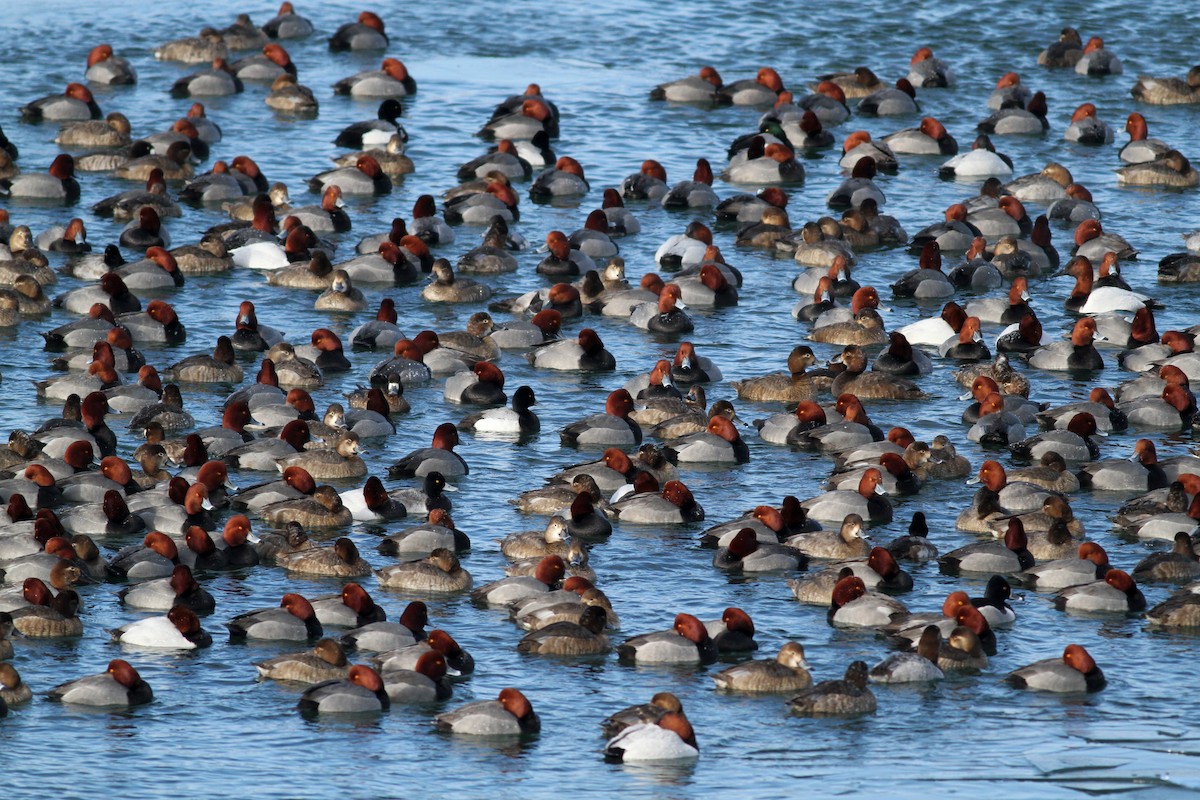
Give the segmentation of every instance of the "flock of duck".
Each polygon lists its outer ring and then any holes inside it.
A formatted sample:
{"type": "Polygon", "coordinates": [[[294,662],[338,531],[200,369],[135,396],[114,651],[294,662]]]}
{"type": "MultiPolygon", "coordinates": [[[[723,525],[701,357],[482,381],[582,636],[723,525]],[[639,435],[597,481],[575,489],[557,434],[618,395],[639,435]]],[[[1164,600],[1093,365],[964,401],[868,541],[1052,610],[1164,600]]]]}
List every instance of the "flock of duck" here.
{"type": "MultiPolygon", "coordinates": [[[[304,713],[378,713],[397,703],[442,703],[475,671],[475,658],[444,629],[430,629],[426,602],[414,599],[393,622],[360,581],[432,600],[469,592],[477,605],[507,610],[524,634],[514,646],[525,655],[605,657],[636,665],[735,663],[711,676],[720,691],[786,694],[792,714],[841,715],[874,712],[873,684],[938,681],[949,671],[984,671],[1016,615],[1008,601],[1014,585],[1053,595],[1065,613],[1141,615],[1162,628],[1200,626],[1199,458],[1159,459],[1148,437],[1102,461],[1098,436],[1189,431],[1198,407],[1189,384],[1200,379],[1194,329],[1158,333],[1153,298],[1128,286],[1119,269],[1137,250],[1101,224],[1102,211],[1062,163],[1020,178],[991,137],[1046,134],[1046,100],[1010,72],[1000,78],[968,151],[933,117],[877,141],[861,130],[846,135],[839,164],[848,177],[827,198],[836,213],[792,228],[786,203],[806,174],[798,155],[835,147],[832,130],[856,115],[918,115],[917,94],[954,86],[953,69],[922,46],[904,78],[886,87],[868,67],[818,78],[811,93],[792,95],[774,69],[728,84],[712,66],[650,90],[650,102],[759,108],[758,129],[731,143],[722,178],[761,190],[718,199],[712,164],[699,158],[692,179],[670,184],[661,163],[647,158],[574,232],[549,231],[536,270],[553,286],[491,303],[524,248],[517,185],[528,180],[530,199],[576,202],[592,192],[579,160],[552,152],[562,118],[537,85],[500,103],[479,134],[497,144],[461,168],[439,214],[432,194],[344,259],[333,251],[352,242],[343,197],[385,195],[412,170],[399,101],[418,87],[399,59],[337,82],[334,93],[381,100],[377,117],[342,130],[336,145],[357,150],[308,182],[321,202],[299,207],[244,154],[197,174],[223,137],[199,101],[166,131],[135,140],[122,113],[103,115],[88,85],[137,85],[135,67],[104,43],[89,52],[83,81],[20,108],[24,122],[59,124],[61,153],[45,173],[21,164],[16,144],[0,134],[4,237],[0,324],[24,326],[56,306],[80,319],[42,333],[60,374],[35,384],[38,397],[63,404],[63,415],[9,437],[0,492],[8,517],[0,528],[0,711],[18,710],[34,696],[18,674],[23,638],[84,636],[84,603],[112,602],[91,585],[121,581],[118,603],[145,616],[110,632],[123,647],[190,650],[212,645],[200,618],[218,610],[202,579],[216,571],[278,569],[345,582],[329,597],[285,593],[277,607],[243,611],[225,622],[230,637],[312,646],[254,664],[262,678],[308,684],[297,704],[304,713]],[[714,621],[679,612],[668,629],[611,642],[620,621],[587,555],[626,526],[696,525],[706,514],[685,481],[689,468],[732,469],[752,457],[732,401],[705,402],[723,373],[686,338],[696,328],[688,310],[735,307],[744,275],[721,254],[719,241],[791,255],[799,265],[793,314],[808,341],[844,348],[824,366],[807,343],[794,347],[783,370],[730,383],[740,399],[779,411],[754,423],[763,442],[830,459],[829,491],[803,501],[791,495],[703,531],[716,570],[779,577],[801,603],[825,607],[830,626],[876,630],[899,650],[873,665],[854,660],[841,679],[814,683],[802,645],[789,640],[773,659],[745,660],[758,646],[750,613],[734,606],[714,621]],[[511,501],[548,524],[498,541],[509,577],[477,587],[460,560],[472,543],[455,525],[450,489],[470,468],[455,450],[461,433],[523,442],[540,433],[535,386],[507,387],[503,368],[606,374],[617,366],[598,331],[623,320],[678,349],[606,396],[604,408],[559,430],[564,447],[601,451],[511,501]],[[367,374],[330,325],[292,345],[244,299],[211,349],[155,366],[136,347],[180,347],[187,329],[167,300],[194,277],[258,269],[269,286],[313,292],[316,311],[373,316],[348,334],[353,351],[382,351],[367,374]],[[867,410],[872,401],[922,402],[935,358],[959,365],[967,437],[995,455],[974,469],[946,435],[919,442],[904,426],[878,427],[867,410]],[[982,183],[982,189],[912,236],[885,212],[882,180],[911,156],[947,157],[941,173],[982,183]],[[970,479],[982,485],[956,526],[983,539],[940,555],[918,510],[906,536],[875,546],[866,531],[894,519],[893,497],[916,494],[929,482],[970,479]],[[479,409],[435,428],[430,446],[392,460],[387,478],[417,483],[389,490],[359,454],[365,443],[383,449],[410,407],[404,391],[442,378],[447,406],[479,409]],[[106,171],[140,186],[93,204],[93,214],[129,221],[117,243],[93,250],[81,217],[35,235],[21,223],[22,202],[77,204],[90,171],[106,171]],[[1132,538],[1173,544],[1121,570],[1072,513],[1070,497],[1081,490],[1123,494],[1114,522],[1132,538]],[[657,249],[657,268],[630,286],[618,249],[649,205],[686,211],[690,223],[657,249]],[[426,280],[422,301],[470,308],[463,330],[406,335],[390,289],[426,280]],[[913,613],[898,598],[914,586],[903,565],[935,560],[943,573],[987,581],[982,597],[955,589],[938,609],[913,613]],[[1087,401],[1055,407],[1037,401],[1030,376],[1091,375],[1115,359],[1132,377],[1119,387],[1095,387],[1087,401]],[[1061,272],[1076,279],[1063,311],[1077,318],[1066,339],[1042,326],[1030,295],[1037,280],[1061,272]],[[919,265],[887,288],[852,277],[859,253],[907,246],[919,265]],[[174,249],[165,223],[191,205],[228,211],[231,220],[174,249]],[[197,428],[181,386],[239,386],[222,404],[220,426],[197,428]],[[943,304],[939,314],[891,328],[881,294],[943,304]],[[313,395],[330,375],[359,370],[366,385],[319,413],[313,395]],[[395,563],[374,570],[349,534],[356,522],[386,529],[376,548],[395,563]],[[82,286],[48,299],[52,253],[82,286]],[[1184,584],[1150,611],[1139,583],[1184,584]],[[1070,253],[1052,244],[1052,224],[1074,231],[1070,253]],[[471,225],[485,232],[479,247],[452,247],[471,225]],[[267,473],[265,481],[235,489],[229,474],[267,473]],[[108,423],[116,414],[129,424],[121,442],[108,423]],[[1001,452],[1029,466],[1002,466],[1001,452]]],[[[171,86],[176,98],[224,96],[269,82],[268,107],[303,121],[319,107],[283,43],[319,34],[288,3],[261,29],[246,20],[159,47],[156,59],[210,65],[171,86]]],[[[677,696],[666,691],[603,722],[606,757],[629,761],[695,759],[698,739],[677,696]]],[[[1117,181],[1166,189],[1197,185],[1197,173],[1178,150],[1150,137],[1143,115],[1129,114],[1117,181]]],[[[541,725],[527,694],[510,686],[496,696],[435,715],[438,729],[473,736],[531,736],[541,725]]],[[[59,702],[115,708],[149,703],[155,694],[128,660],[114,658],[103,672],[37,691],[59,702]]],[[[1082,645],[1062,641],[1061,651],[1006,676],[1015,688],[1067,693],[1102,690],[1105,674],[1082,645]]],[[[1101,41],[1066,28],[1037,63],[1093,76],[1120,75],[1121,62],[1101,41]]],[[[1139,104],[1200,103],[1200,66],[1183,79],[1140,77],[1131,92],[1139,104]]],[[[366,11],[328,37],[330,51],[387,51],[385,21],[366,11]]],[[[1074,112],[1064,138],[1084,145],[1112,143],[1113,131],[1087,102],[1074,112]]],[[[1161,282],[1200,280],[1200,255],[1187,251],[1160,263],[1161,282]]]]}

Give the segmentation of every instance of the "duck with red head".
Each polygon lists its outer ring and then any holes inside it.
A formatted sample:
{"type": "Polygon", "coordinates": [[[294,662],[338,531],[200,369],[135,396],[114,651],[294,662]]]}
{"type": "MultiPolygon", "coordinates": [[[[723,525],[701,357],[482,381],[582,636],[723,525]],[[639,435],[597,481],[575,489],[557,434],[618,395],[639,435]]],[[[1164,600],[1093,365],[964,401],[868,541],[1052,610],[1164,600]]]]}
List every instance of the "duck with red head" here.
{"type": "Polygon", "coordinates": [[[460,443],[458,433],[453,423],[443,423],[435,430],[431,447],[418,449],[396,461],[389,468],[388,474],[390,478],[422,477],[436,471],[447,477],[456,477],[468,474],[469,469],[465,461],[452,449],[460,443]]]}
{"type": "Polygon", "coordinates": [[[408,603],[397,622],[374,622],[352,630],[342,635],[340,641],[343,646],[361,651],[385,652],[411,646],[426,637],[425,627],[428,623],[428,609],[423,601],[418,600],[408,603]]]}
{"type": "Polygon", "coordinates": [[[644,664],[705,664],[714,662],[718,655],[717,647],[704,623],[690,614],[681,613],[676,616],[672,629],[631,637],[616,648],[621,662],[644,664]]]}
{"type": "Polygon", "coordinates": [[[113,659],[105,672],[63,683],[51,689],[47,696],[51,701],[96,707],[128,707],[147,704],[153,700],[152,690],[129,663],[120,659],[113,659]]]}
{"type": "Polygon", "coordinates": [[[1088,693],[1098,691],[1106,686],[1106,678],[1091,656],[1081,645],[1071,644],[1066,647],[1062,657],[1042,660],[1016,670],[1006,676],[1005,680],[1016,688],[1061,693],[1088,693]]]}
{"type": "Polygon", "coordinates": [[[317,639],[322,635],[322,627],[310,602],[299,594],[290,593],[284,595],[278,607],[254,610],[238,615],[226,624],[232,639],[254,639],[292,641],[303,641],[317,639]]]}
{"type": "Polygon", "coordinates": [[[678,480],[667,481],[659,494],[656,484],[654,489],[646,491],[636,491],[610,506],[610,513],[626,523],[641,524],[687,524],[705,519],[703,508],[697,503],[688,487],[678,480]]]}
{"type": "Polygon", "coordinates": [[[501,736],[514,737],[538,734],[540,730],[540,720],[526,696],[515,688],[501,689],[497,700],[473,702],[437,716],[434,721],[438,730],[459,735],[496,737],[501,736]]]}
{"type": "Polygon", "coordinates": [[[606,402],[606,413],[587,417],[561,429],[560,435],[563,445],[577,447],[627,447],[639,445],[642,439],[641,427],[628,416],[634,407],[633,399],[625,389],[620,389],[611,393],[606,402]]]}
{"type": "Polygon", "coordinates": [[[721,91],[724,85],[718,71],[713,66],[703,66],[697,74],[689,76],[659,85],[649,91],[650,100],[695,104],[705,106],[713,106],[732,103],[732,96],[721,91]]]}
{"type": "Polygon", "coordinates": [[[354,665],[349,668],[346,678],[327,681],[315,685],[304,691],[296,707],[304,714],[361,714],[385,711],[390,708],[390,701],[382,679],[376,671],[364,665],[354,665]]]}
{"type": "Polygon", "coordinates": [[[181,564],[174,567],[170,576],[136,584],[121,590],[118,595],[122,603],[133,608],[151,611],[167,611],[176,606],[185,606],[196,612],[203,613],[211,612],[215,607],[215,601],[211,594],[196,581],[190,568],[181,564]]]}

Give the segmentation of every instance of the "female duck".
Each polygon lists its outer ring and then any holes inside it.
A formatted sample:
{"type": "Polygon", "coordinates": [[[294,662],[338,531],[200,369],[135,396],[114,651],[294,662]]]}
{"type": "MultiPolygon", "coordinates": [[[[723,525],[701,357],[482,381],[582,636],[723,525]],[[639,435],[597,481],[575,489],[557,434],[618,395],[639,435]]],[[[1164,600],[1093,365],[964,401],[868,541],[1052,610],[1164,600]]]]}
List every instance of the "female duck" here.
{"type": "Polygon", "coordinates": [[[874,713],[876,709],[876,698],[868,687],[868,668],[864,661],[854,661],[847,668],[843,679],[824,681],[792,698],[787,704],[791,713],[808,716],[850,716],[874,713]]]}
{"type": "Polygon", "coordinates": [[[464,592],[470,590],[473,583],[471,574],[461,567],[457,555],[450,550],[443,548],[435,548],[426,559],[390,566],[375,572],[381,586],[415,592],[444,594],[464,592]]]}
{"type": "Polygon", "coordinates": [[[853,394],[860,399],[884,399],[913,400],[927,398],[927,394],[911,381],[882,372],[866,372],[867,358],[861,347],[852,343],[832,362],[844,364],[846,369],[834,378],[830,388],[835,397],[846,393],[853,394]]]}

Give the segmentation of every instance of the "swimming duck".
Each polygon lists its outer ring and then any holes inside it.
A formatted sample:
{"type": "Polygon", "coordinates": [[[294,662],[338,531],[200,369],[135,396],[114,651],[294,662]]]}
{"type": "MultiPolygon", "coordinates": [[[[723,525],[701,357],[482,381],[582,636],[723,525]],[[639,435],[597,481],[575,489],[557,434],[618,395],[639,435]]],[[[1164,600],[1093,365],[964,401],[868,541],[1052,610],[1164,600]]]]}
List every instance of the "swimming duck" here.
{"type": "Polygon", "coordinates": [[[153,700],[153,693],[150,687],[129,663],[120,659],[113,659],[105,672],[81,678],[61,684],[51,689],[47,696],[51,700],[58,702],[99,707],[127,707],[147,704],[153,700]]]}
{"type": "Polygon", "coordinates": [[[1098,691],[1104,688],[1107,682],[1103,673],[1086,650],[1081,645],[1071,644],[1066,647],[1062,657],[1042,660],[1009,673],[1005,680],[1016,688],[1064,693],[1077,693],[1098,691]]]}
{"type": "Polygon", "coordinates": [[[847,668],[843,679],[823,681],[797,695],[787,702],[790,713],[807,716],[852,716],[874,713],[876,709],[876,698],[867,685],[869,671],[864,661],[854,661],[847,668]]]}
{"type": "Polygon", "coordinates": [[[516,688],[506,688],[501,690],[497,700],[474,702],[434,717],[437,730],[460,735],[479,736],[517,736],[532,735],[540,732],[540,720],[528,699],[516,688]]]}

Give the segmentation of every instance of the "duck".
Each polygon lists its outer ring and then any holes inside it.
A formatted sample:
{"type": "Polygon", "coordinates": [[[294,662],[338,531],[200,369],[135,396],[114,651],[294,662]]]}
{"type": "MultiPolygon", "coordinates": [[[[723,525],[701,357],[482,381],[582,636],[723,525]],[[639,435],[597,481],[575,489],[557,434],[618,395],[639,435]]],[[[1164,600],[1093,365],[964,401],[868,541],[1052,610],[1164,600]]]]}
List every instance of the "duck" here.
{"type": "Polygon", "coordinates": [[[118,592],[118,596],[123,604],[135,608],[151,611],[167,611],[176,606],[181,605],[197,612],[211,612],[215,607],[215,601],[211,594],[195,580],[191,568],[182,564],[174,565],[170,576],[140,583],[128,587],[118,592]]]}
{"type": "Polygon", "coordinates": [[[383,58],[379,69],[363,71],[338,81],[333,85],[334,93],[346,95],[360,99],[391,98],[403,97],[416,92],[416,84],[403,62],[395,58],[383,58]]]}
{"type": "Polygon", "coordinates": [[[238,615],[226,624],[232,639],[251,639],[301,641],[321,638],[322,627],[310,602],[303,596],[293,593],[283,595],[279,607],[255,610],[238,615]]]}
{"type": "Polygon", "coordinates": [[[610,648],[608,636],[604,632],[607,620],[607,612],[601,605],[586,605],[578,621],[560,621],[551,623],[528,633],[517,645],[518,652],[529,654],[545,654],[565,656],[592,655],[606,653],[610,648]]]}
{"type": "Polygon", "coordinates": [[[865,200],[871,199],[879,206],[886,204],[886,197],[874,182],[877,169],[875,160],[868,155],[857,161],[852,168],[850,176],[829,193],[826,200],[828,206],[835,209],[860,208],[865,200]]]}
{"type": "Polygon", "coordinates": [[[1102,578],[1095,581],[1066,588],[1057,593],[1054,601],[1056,609],[1076,613],[1104,613],[1110,612],[1121,613],[1138,612],[1146,610],[1146,600],[1140,589],[1129,574],[1119,569],[1110,569],[1102,578]]]}
{"type": "Polygon", "coordinates": [[[408,562],[376,570],[375,574],[381,586],[415,592],[441,594],[457,593],[470,590],[473,584],[473,578],[460,564],[457,556],[453,551],[446,548],[434,548],[425,559],[408,562]]]}
{"type": "Polygon", "coordinates": [[[438,547],[458,552],[464,552],[470,549],[470,541],[466,534],[456,528],[448,511],[440,508],[430,510],[427,522],[398,532],[387,537],[381,541],[378,549],[382,555],[417,556],[425,557],[438,547]]]}
{"type": "Polygon", "coordinates": [[[492,294],[491,287],[467,278],[460,278],[456,276],[449,261],[445,259],[438,259],[433,262],[431,270],[431,281],[422,291],[421,295],[426,301],[445,303],[469,303],[486,301],[492,294]]]}
{"type": "Polygon", "coordinates": [[[815,355],[808,345],[798,345],[789,353],[787,361],[788,372],[779,372],[732,382],[734,388],[739,398],[759,402],[777,402],[790,403],[813,399],[826,388],[824,380],[813,373],[806,373],[807,368],[818,364],[815,355]]]}
{"type": "Polygon", "coordinates": [[[1102,578],[1111,569],[1107,553],[1102,546],[1094,542],[1083,542],[1078,546],[1077,557],[1053,560],[1039,564],[1014,576],[1016,581],[1037,591],[1055,591],[1092,582],[1102,578]]]}
{"type": "Polygon", "coordinates": [[[941,641],[941,633],[937,625],[929,625],[924,628],[917,643],[916,652],[901,652],[890,655],[870,669],[868,677],[873,683],[924,683],[943,679],[945,674],[938,664],[941,641]]]}
{"type": "Polygon", "coordinates": [[[243,92],[244,86],[241,80],[224,58],[214,58],[210,69],[200,71],[177,79],[170,90],[172,96],[177,98],[198,97],[213,97],[226,96],[243,92]]]}
{"type": "Polygon", "coordinates": [[[1027,538],[1024,528],[1019,519],[1011,518],[1002,542],[980,542],[957,549],[939,558],[939,565],[943,572],[950,574],[969,573],[991,573],[1010,574],[1027,570],[1034,566],[1034,560],[1027,548],[1027,538]]]}
{"type": "Polygon", "coordinates": [[[845,97],[852,99],[861,99],[882,86],[881,82],[870,68],[865,66],[860,66],[849,72],[825,74],[817,78],[818,84],[828,82],[835,84],[843,90],[845,97]]]}
{"type": "Polygon", "coordinates": [[[718,94],[725,98],[721,103],[730,103],[734,105],[759,105],[774,104],[779,94],[784,88],[782,81],[776,70],[770,67],[760,67],[755,78],[736,81],[719,87],[718,94]]]}
{"type": "Polygon", "coordinates": [[[27,122],[88,120],[99,120],[103,115],[90,90],[81,84],[72,82],[67,84],[62,93],[48,95],[25,105],[20,108],[21,118],[27,122]]]}
{"type": "Polygon", "coordinates": [[[388,474],[390,478],[423,477],[435,471],[439,472],[446,477],[456,477],[468,474],[469,470],[467,463],[453,449],[459,442],[458,432],[453,423],[441,423],[434,432],[431,446],[413,451],[395,462],[389,467],[388,474]]]}
{"type": "Polygon", "coordinates": [[[935,240],[925,244],[922,250],[918,269],[908,272],[891,286],[895,297],[910,297],[922,299],[942,298],[952,296],[955,292],[955,287],[941,270],[941,249],[935,240]]]}
{"type": "Polygon", "coordinates": [[[845,369],[834,378],[829,389],[836,396],[849,393],[861,399],[878,399],[915,400],[929,397],[915,383],[892,373],[866,371],[867,363],[866,355],[862,348],[856,344],[849,344],[844,348],[843,352],[834,358],[832,363],[845,365],[845,369]]]}
{"type": "Polygon", "coordinates": [[[677,480],[670,480],[663,485],[661,493],[654,490],[632,493],[611,504],[609,510],[609,514],[627,523],[638,524],[684,524],[704,520],[704,509],[696,502],[688,486],[677,480]]]}
{"type": "Polygon", "coordinates": [[[1167,151],[1157,160],[1128,165],[1117,169],[1118,183],[1127,185],[1181,187],[1191,187],[1200,185],[1200,174],[1191,165],[1188,159],[1176,150],[1167,151]]]}
{"type": "Polygon", "coordinates": [[[1083,47],[1080,59],[1074,63],[1074,70],[1077,74],[1096,76],[1123,74],[1123,65],[1117,56],[1105,48],[1103,38],[1092,35],[1083,47]]]}
{"type": "Polygon", "coordinates": [[[1185,532],[1181,531],[1176,533],[1171,551],[1151,553],[1136,564],[1131,575],[1135,581],[1166,581],[1180,583],[1195,580],[1200,574],[1200,561],[1196,555],[1190,536],[1185,532]]]}
{"type": "Polygon", "coordinates": [[[62,683],[50,690],[47,696],[52,701],[70,704],[98,707],[126,708],[150,703],[153,699],[152,689],[141,677],[135,668],[122,659],[112,659],[105,672],[62,683]]]}
{"type": "Polygon", "coordinates": [[[1086,145],[1097,145],[1108,144],[1113,141],[1113,131],[1109,125],[1097,117],[1098,111],[1093,103],[1083,103],[1073,112],[1070,124],[1064,132],[1064,138],[1068,141],[1086,145]]]}
{"type": "Polygon", "coordinates": [[[310,686],[301,696],[296,706],[304,714],[339,713],[357,714],[384,711],[390,707],[390,701],[382,679],[376,671],[364,665],[353,665],[348,670],[347,677],[329,680],[310,686]]]}
{"type": "Polygon", "coordinates": [[[1077,644],[1069,644],[1064,650],[1062,657],[1042,660],[1018,669],[1008,674],[1004,680],[1016,688],[1061,693],[1088,693],[1102,690],[1107,682],[1104,674],[1084,647],[1077,644]]]}
{"type": "MultiPolygon", "coordinates": [[[[346,578],[351,577],[364,577],[370,574],[370,568],[366,561],[362,559],[354,542],[346,537],[339,537],[331,547],[317,547],[290,554],[280,560],[279,564],[292,573],[302,575],[313,575],[346,578]]],[[[335,624],[322,619],[324,624],[335,624]]]]}
{"type": "Polygon", "coordinates": [[[1085,463],[1078,474],[1081,487],[1101,491],[1134,491],[1142,493],[1152,490],[1167,487],[1169,483],[1166,474],[1158,463],[1156,448],[1150,439],[1140,439],[1134,444],[1133,453],[1130,459],[1111,460],[1085,463]]]}
{"type": "Polygon", "coordinates": [[[807,563],[807,557],[799,551],[787,546],[760,543],[756,530],[752,528],[743,528],[725,545],[719,548],[713,558],[714,567],[731,572],[750,573],[792,571],[802,569],[807,563]]]}
{"type": "Polygon", "coordinates": [[[508,687],[501,690],[496,700],[477,701],[436,716],[434,722],[437,729],[451,734],[473,736],[523,736],[537,734],[540,730],[540,720],[527,697],[517,689],[508,687]]]}
{"type": "Polygon", "coordinates": [[[605,414],[591,416],[562,428],[559,436],[565,446],[598,446],[606,448],[612,446],[635,446],[641,443],[642,435],[640,426],[629,416],[634,408],[634,400],[627,390],[620,389],[611,393],[606,401],[606,409],[605,414]]]}
{"type": "Polygon", "coordinates": [[[314,684],[343,678],[348,674],[349,666],[344,649],[334,638],[323,638],[309,651],[288,654],[253,663],[261,678],[307,684],[314,684]]]}
{"type": "Polygon", "coordinates": [[[170,609],[166,616],[145,618],[110,631],[113,640],[124,645],[145,648],[180,650],[188,650],[211,646],[213,637],[201,628],[199,619],[193,610],[185,606],[177,606],[170,609]]]}
{"type": "Polygon", "coordinates": [[[1096,339],[1097,329],[1095,320],[1090,317],[1084,317],[1075,323],[1069,341],[1055,342],[1038,349],[1029,357],[1029,365],[1038,369],[1053,371],[1086,371],[1102,369],[1105,363],[1092,342],[1096,339]]]}
{"type": "MultiPolygon", "coordinates": [[[[536,367],[555,370],[576,371],[605,371],[615,369],[616,361],[612,354],[606,349],[598,333],[593,328],[582,328],[575,339],[564,339],[543,344],[526,355],[527,359],[536,367]]],[[[544,336],[545,329],[539,327],[539,332],[544,336]]],[[[547,320],[543,324],[553,325],[547,320]]],[[[536,315],[533,324],[537,326],[536,315]]],[[[504,348],[502,340],[497,340],[504,348]]]]}
{"type": "Polygon", "coordinates": [[[658,763],[689,762],[698,758],[699,752],[694,731],[691,724],[682,713],[669,712],[664,714],[655,722],[639,722],[625,729],[606,742],[604,752],[606,761],[620,763],[658,763]]]}
{"type": "Polygon", "coordinates": [[[914,85],[906,78],[901,78],[897,80],[894,88],[882,87],[874,91],[860,100],[857,109],[860,114],[875,116],[887,116],[919,113],[920,109],[916,101],[916,94],[914,85]]]}
{"type": "Polygon", "coordinates": [[[868,667],[864,661],[854,661],[847,667],[843,679],[823,681],[793,697],[788,702],[789,713],[805,716],[854,716],[874,713],[876,709],[876,698],[868,686],[868,667]]]}
{"type": "Polygon", "coordinates": [[[958,153],[958,142],[947,132],[943,124],[933,116],[923,117],[918,127],[903,129],[883,137],[882,142],[888,146],[893,153],[909,155],[941,155],[952,156],[958,153]]]}
{"type": "Polygon", "coordinates": [[[364,477],[367,473],[367,468],[360,455],[359,438],[356,434],[349,432],[337,437],[332,447],[327,449],[309,450],[280,458],[275,461],[277,469],[281,472],[289,466],[301,466],[309,472],[315,480],[326,480],[364,477]]]}
{"type": "Polygon", "coordinates": [[[320,173],[308,180],[310,191],[324,193],[329,186],[337,186],[344,195],[364,196],[389,194],[392,190],[392,181],[382,169],[378,161],[370,153],[358,157],[353,166],[337,168],[320,173]]]}
{"type": "Polygon", "coordinates": [[[705,65],[697,74],[659,85],[649,91],[650,100],[698,104],[714,106],[732,102],[732,97],[720,91],[724,85],[718,71],[710,65],[705,65]]]}
{"type": "Polygon", "coordinates": [[[1145,75],[1139,75],[1135,84],[1130,90],[1132,96],[1142,102],[1158,105],[1192,104],[1200,101],[1200,95],[1197,91],[1197,86],[1200,86],[1200,71],[1194,67],[1188,71],[1183,79],[1175,77],[1157,77],[1145,75]]]}
{"type": "Polygon", "coordinates": [[[644,664],[707,664],[716,660],[718,652],[717,647],[703,623],[693,615],[682,613],[677,614],[671,629],[632,637],[617,647],[618,657],[622,662],[644,664]]]}
{"type": "Polygon", "coordinates": [[[697,162],[692,179],[675,183],[661,199],[662,208],[672,209],[707,207],[719,205],[720,199],[712,188],[713,173],[709,162],[701,157],[697,162]]]}
{"type": "Polygon", "coordinates": [[[60,154],[53,160],[46,173],[26,172],[14,177],[0,180],[0,193],[15,198],[58,202],[68,204],[77,201],[80,195],[80,187],[74,176],[75,170],[75,160],[68,154],[60,154]]]}

